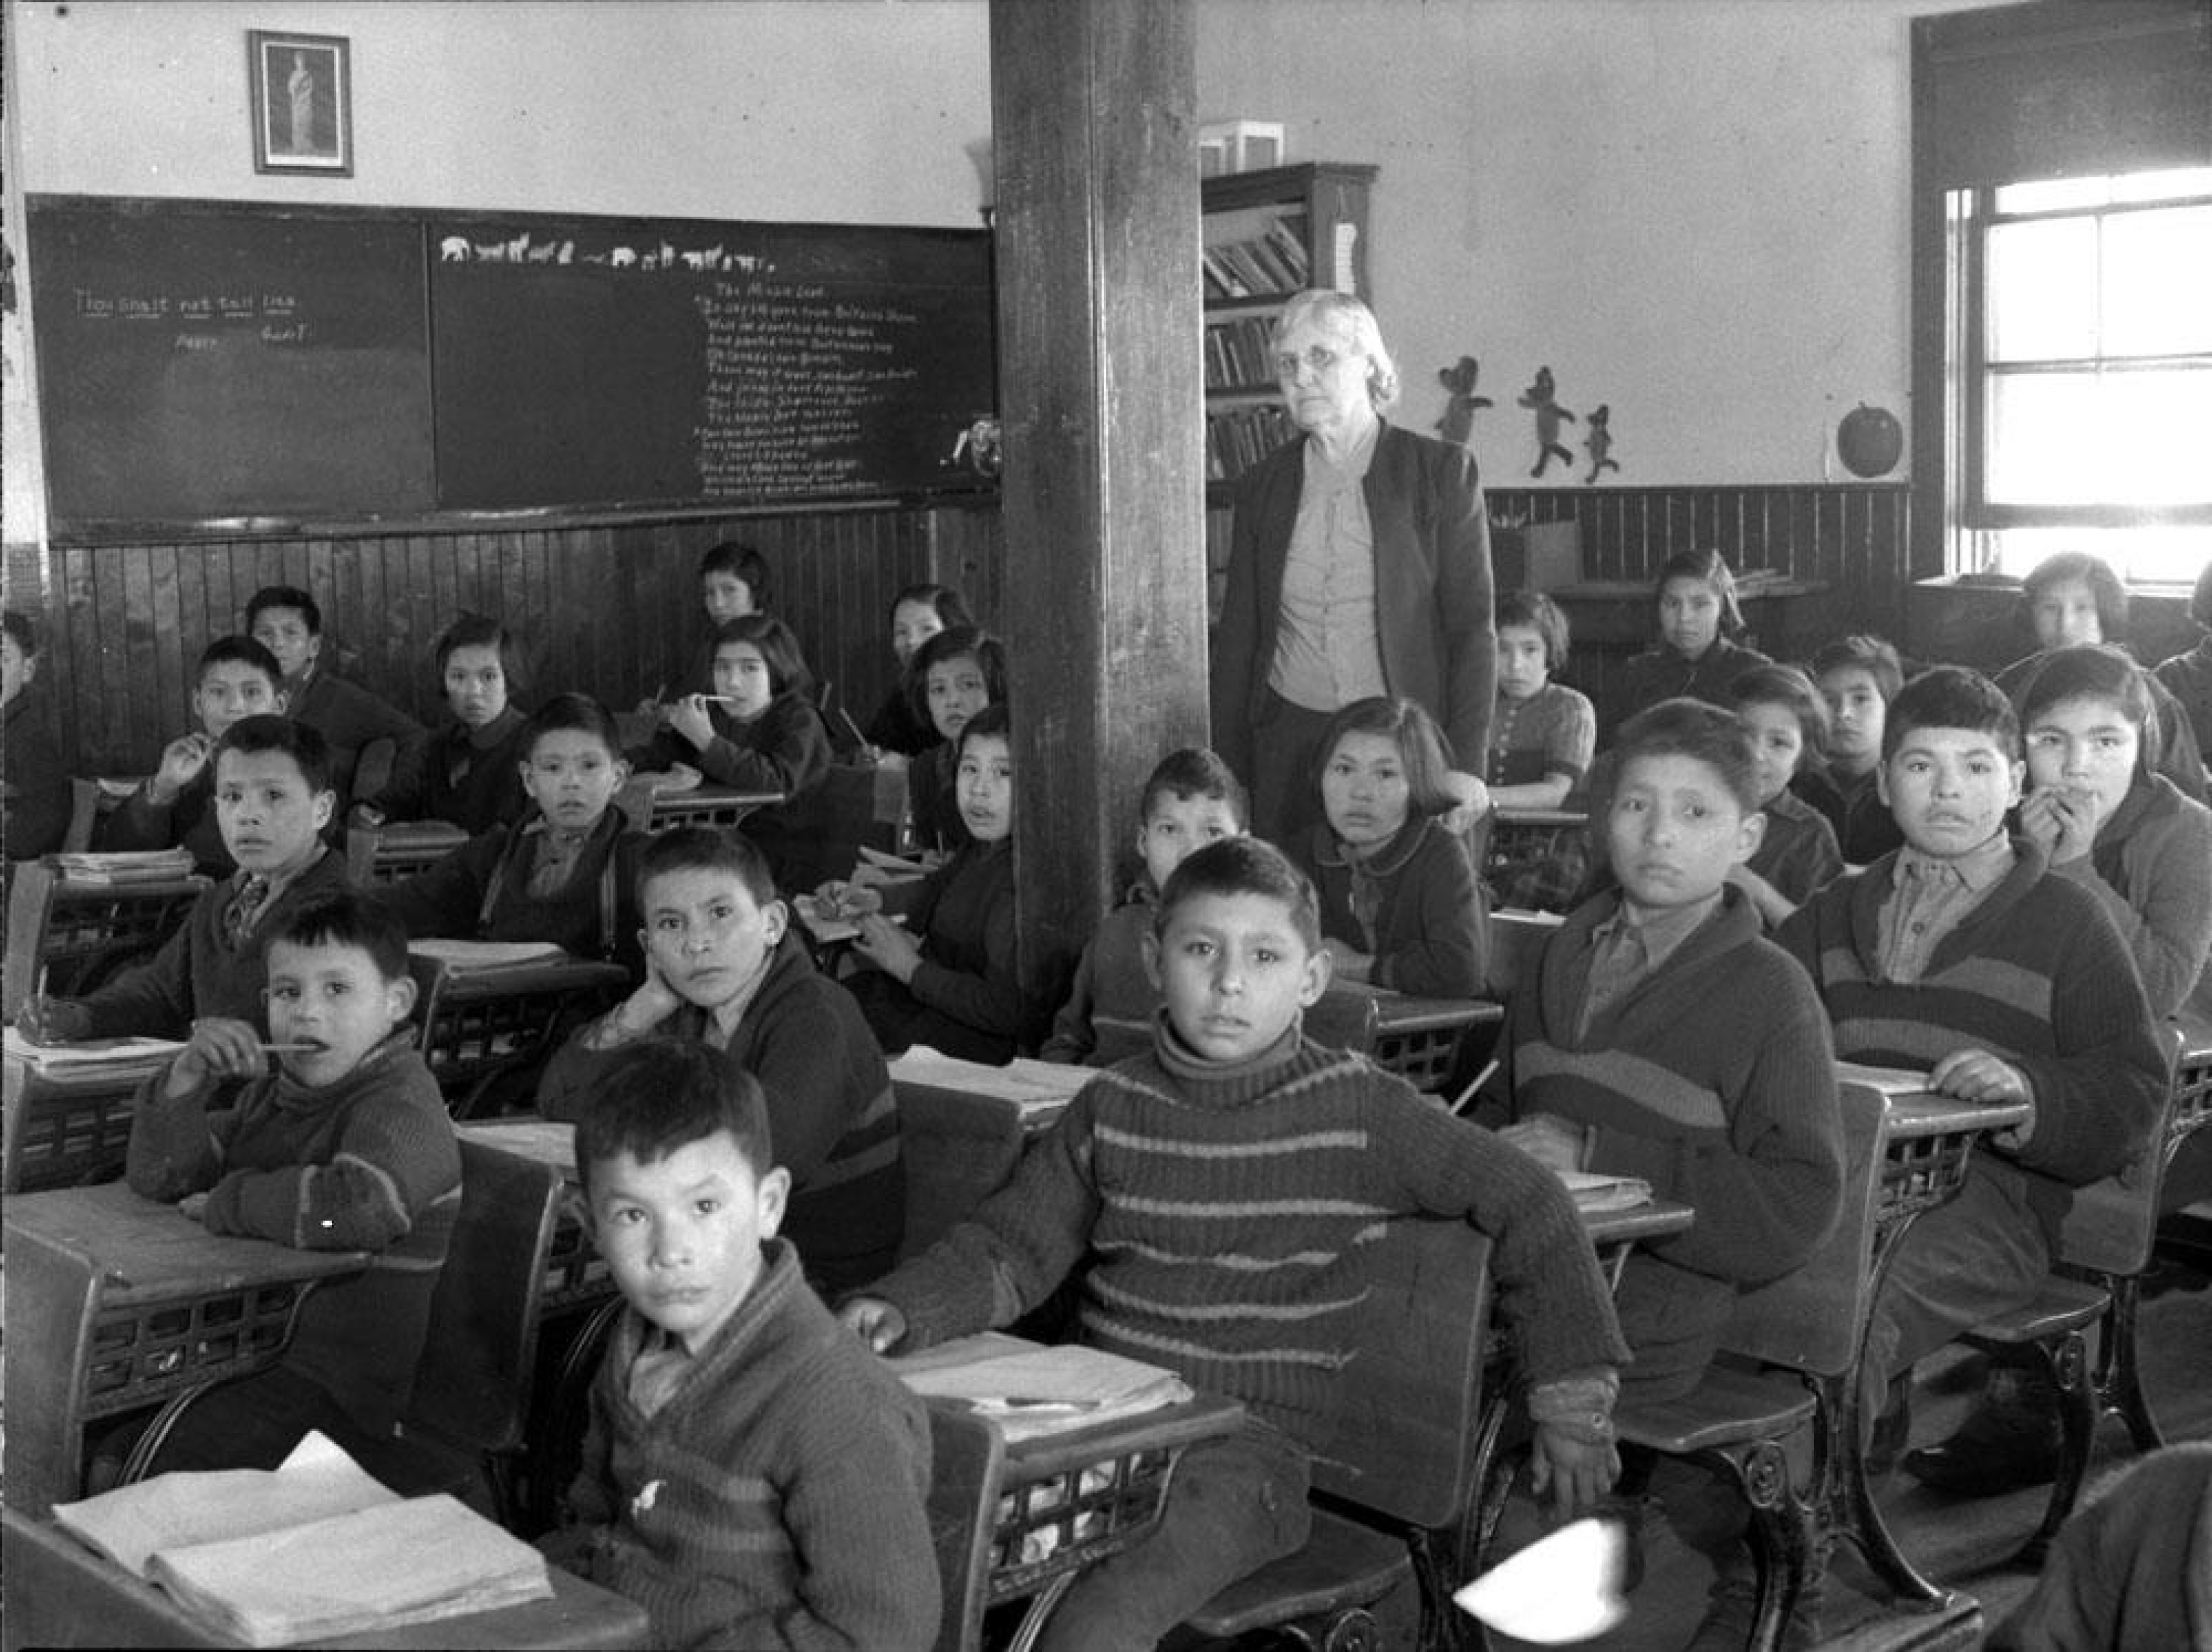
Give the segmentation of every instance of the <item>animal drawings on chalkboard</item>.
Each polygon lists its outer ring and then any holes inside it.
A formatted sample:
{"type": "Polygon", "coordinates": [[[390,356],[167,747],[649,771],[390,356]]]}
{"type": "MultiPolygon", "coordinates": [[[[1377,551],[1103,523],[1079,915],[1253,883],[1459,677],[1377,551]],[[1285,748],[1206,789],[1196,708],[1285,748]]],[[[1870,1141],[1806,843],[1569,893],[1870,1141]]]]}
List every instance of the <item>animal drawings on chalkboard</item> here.
{"type": "Polygon", "coordinates": [[[1605,470],[1618,471],[1621,469],[1619,462],[1610,458],[1613,438],[1609,428],[1610,404],[1601,404],[1589,415],[1585,446],[1591,459],[1591,468],[1585,479],[1586,483],[1594,484],[1605,470]]]}
{"type": "Polygon", "coordinates": [[[1576,422],[1577,416],[1557,403],[1553,372],[1547,365],[1538,367],[1534,382],[1519,395],[1518,405],[1534,410],[1538,446],[1538,461],[1529,474],[1534,477],[1541,477],[1554,456],[1571,471],[1574,462],[1571,452],[1559,440],[1561,421],[1576,422]]]}
{"type": "Polygon", "coordinates": [[[1464,446],[1471,440],[1474,412],[1495,405],[1492,398],[1474,393],[1479,379],[1479,361],[1472,355],[1462,355],[1453,367],[1438,369],[1437,379],[1449,394],[1446,411],[1435,426],[1445,442],[1464,446]]]}

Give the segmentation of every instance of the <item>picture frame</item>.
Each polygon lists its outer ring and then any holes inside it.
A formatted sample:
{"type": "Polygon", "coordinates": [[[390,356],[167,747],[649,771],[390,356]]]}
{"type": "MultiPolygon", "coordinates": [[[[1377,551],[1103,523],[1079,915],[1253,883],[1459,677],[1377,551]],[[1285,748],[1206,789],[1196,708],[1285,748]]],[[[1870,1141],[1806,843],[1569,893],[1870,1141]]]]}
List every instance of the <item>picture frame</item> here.
{"type": "Polygon", "coordinates": [[[346,37],[258,30],[247,32],[254,166],[257,173],[351,177],[354,171],[349,69],[351,45],[346,37]]]}

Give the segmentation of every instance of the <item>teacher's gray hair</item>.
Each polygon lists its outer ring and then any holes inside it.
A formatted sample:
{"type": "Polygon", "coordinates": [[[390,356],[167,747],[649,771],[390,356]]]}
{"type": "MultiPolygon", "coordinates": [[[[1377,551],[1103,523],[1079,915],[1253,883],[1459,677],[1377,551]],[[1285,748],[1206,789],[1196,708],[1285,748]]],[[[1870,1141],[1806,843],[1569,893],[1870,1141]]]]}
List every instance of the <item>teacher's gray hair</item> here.
{"type": "Polygon", "coordinates": [[[1377,413],[1387,412],[1398,398],[1401,382],[1396,365],[1383,343],[1376,319],[1367,305],[1354,296],[1330,289],[1311,288],[1295,295],[1286,302],[1273,325],[1273,341],[1277,343],[1296,325],[1307,319],[1339,322],[1350,331],[1355,349],[1370,361],[1368,382],[1371,405],[1377,413]]]}

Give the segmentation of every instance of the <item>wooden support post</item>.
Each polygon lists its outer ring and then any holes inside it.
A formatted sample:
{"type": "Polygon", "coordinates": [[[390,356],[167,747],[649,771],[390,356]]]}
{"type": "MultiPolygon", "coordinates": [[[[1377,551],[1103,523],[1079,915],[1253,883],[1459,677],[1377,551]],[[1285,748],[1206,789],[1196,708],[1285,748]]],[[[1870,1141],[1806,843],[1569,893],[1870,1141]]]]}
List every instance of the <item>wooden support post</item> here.
{"type": "Polygon", "coordinates": [[[993,0],[991,13],[1000,404],[1004,429],[1005,627],[1009,635],[1017,785],[1016,834],[1024,971],[1035,982],[1063,963],[1095,926],[1116,859],[1129,841],[1136,790],[1161,755],[1206,735],[1203,427],[1193,0],[993,0]]]}

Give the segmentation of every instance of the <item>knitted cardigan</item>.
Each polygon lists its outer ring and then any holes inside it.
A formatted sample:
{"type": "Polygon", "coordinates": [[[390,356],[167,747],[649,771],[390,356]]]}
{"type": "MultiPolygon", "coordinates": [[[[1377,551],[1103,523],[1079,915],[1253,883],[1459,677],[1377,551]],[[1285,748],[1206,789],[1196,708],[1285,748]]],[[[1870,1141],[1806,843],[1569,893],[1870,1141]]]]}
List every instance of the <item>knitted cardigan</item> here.
{"type": "Polygon", "coordinates": [[[1799,903],[1843,871],[1844,860],[1828,818],[1787,788],[1762,807],[1765,825],[1761,844],[1748,863],[1748,869],[1767,880],[1785,899],[1799,903]]]}
{"type": "Polygon", "coordinates": [[[1052,1062],[1097,1065],[1091,1059],[1098,1049],[1095,1022],[1100,1017],[1120,1022],[1149,1022],[1159,1005],[1160,995],[1144,964],[1144,939],[1153,932],[1157,898],[1147,878],[1134,886],[1131,901],[1109,913],[1081,956],[1069,997],[1056,1016],[1051,1034],[1040,1050],[1042,1059],[1052,1062]]]}
{"type": "Polygon", "coordinates": [[[1492,1237],[1499,1315],[1516,1333],[1521,1376],[1534,1383],[1623,1363],[1627,1356],[1591,1246],[1558,1178],[1489,1132],[1435,1106],[1364,1060],[1303,1042],[1295,1025],[1269,1050],[1245,1064],[1209,1064],[1186,1051],[1162,1021],[1153,1051],[1103,1071],[1026,1151],[1011,1183],[933,1248],[870,1288],[906,1316],[909,1349],[1013,1321],[1050,1294],[1080,1262],[1080,1340],[1175,1370],[1194,1385],[1232,1398],[1310,1452],[1327,1448],[1344,1383],[1359,1357],[1393,1358],[1391,1350],[1358,1350],[1347,1341],[1364,1288],[1363,1253],[1389,1218],[1424,1213],[1468,1220],[1492,1237]]]}
{"type": "Polygon", "coordinates": [[[2117,811],[2100,827],[2089,853],[2052,867],[2053,872],[2094,894],[2119,930],[2136,963],[2154,1016],[2168,1017],[2183,1007],[2212,1014],[2212,811],[2185,796],[2162,775],[2140,775],[2117,811]]]}
{"type": "Polygon", "coordinates": [[[922,957],[909,982],[902,985],[888,975],[855,977],[855,989],[878,1037],[888,1049],[921,1043],[965,1059],[1004,1065],[1037,1032],[1044,1012],[1024,988],[1017,967],[1012,854],[1011,838],[988,843],[970,842],[926,879],[906,915],[909,931],[921,938],[922,957]]]}
{"type": "MultiPolygon", "coordinates": [[[[893,1261],[904,1224],[905,1189],[899,1118],[885,1063],[850,992],[817,972],[795,929],[780,942],[726,1049],[760,1081],[766,1096],[775,1162],[790,1171],[794,1184],[781,1231],[797,1246],[809,1277],[834,1291],[853,1288],[882,1274],[893,1261]]],[[[580,1121],[589,1110],[601,1076],[621,1047],[589,1048],[590,1026],[566,1043],[545,1069],[538,1090],[538,1110],[548,1118],[580,1121]]],[[[719,1042],[720,1036],[708,1011],[686,1004],[647,1034],[719,1042]]]]}
{"type": "Polygon", "coordinates": [[[1352,861],[1326,825],[1315,827],[1304,844],[1304,867],[1317,886],[1323,934],[1374,957],[1370,980],[1376,986],[1420,996],[1473,999],[1483,992],[1488,951],[1488,914],[1464,844],[1431,817],[1414,816],[1391,840],[1363,861],[1352,861]]]}
{"type": "Polygon", "coordinates": [[[1593,703],[1579,691],[1556,682],[1547,682],[1527,700],[1515,701],[1500,691],[1493,709],[1485,777],[1490,786],[1531,784],[1562,773],[1578,784],[1587,773],[1594,755],[1596,729],[1593,703]]]}
{"type": "Polygon", "coordinates": [[[208,1190],[203,1220],[209,1232],[261,1237],[301,1249],[365,1249],[376,1253],[362,1275],[325,1281],[307,1298],[282,1362],[328,1392],[366,1432],[386,1436],[408,1404],[461,1195],[460,1153],[436,1083],[402,1027],[374,1048],[349,1074],[323,1088],[307,1087],[282,1073],[247,1083],[232,1108],[210,1113],[208,1105],[223,1087],[211,1082],[173,1101],[162,1096],[167,1070],[148,1078],[139,1092],[128,1150],[127,1176],[134,1192],[164,1201],[208,1190]]]}
{"type": "Polygon", "coordinates": [[[1666,642],[1633,656],[1624,665],[1608,715],[1602,721],[1601,744],[1609,744],[1623,723],[1637,713],[1670,697],[1687,696],[1719,705],[1724,690],[1735,676],[1752,666],[1771,663],[1765,654],[1718,635],[1702,656],[1692,661],[1666,642]]]}
{"type": "Polygon", "coordinates": [[[1658,1197],[1693,1205],[1698,1218],[1689,1230],[1644,1248],[1653,1259],[1736,1287],[1763,1283],[1802,1265],[1822,1241],[1838,1209],[1844,1172],[1829,1026],[1817,994],[1788,957],[1762,936],[1757,911],[1740,889],[1726,887],[1721,907],[1651,972],[1578,1034],[1594,929],[1620,911],[1618,894],[1602,895],[1578,908],[1546,942],[1513,993],[1507,1036],[1513,1112],[1521,1118],[1547,1113],[1586,1128],[1590,1144],[1586,1169],[1647,1180],[1658,1197]]]}
{"type": "Polygon", "coordinates": [[[234,947],[222,936],[222,919],[235,890],[230,880],[216,883],[201,893],[182,926],[152,957],[79,1000],[92,1017],[87,1037],[142,1036],[183,1038],[195,1018],[222,1017],[246,1020],[265,1034],[265,940],[303,901],[348,886],[344,858],[327,849],[266,906],[241,945],[234,947]]]}
{"type": "Polygon", "coordinates": [[[660,1407],[648,1418],[629,1399],[629,1372],[652,1331],[634,1309],[624,1309],[594,1382],[581,1467],[568,1494],[570,1519],[592,1529],[578,1570],[647,1609],[655,1647],[926,1649],[939,1619],[940,1588],[925,1504],[932,1461],[925,1407],[806,1287],[791,1246],[774,1239],[757,1284],[660,1407]]]}
{"type": "Polygon", "coordinates": [[[2168,1078],[2166,1056],[2126,944],[2095,897],[2067,878],[2050,876],[2043,851],[2027,839],[2014,839],[2015,865],[1936,949],[1923,979],[1908,986],[1879,977],[1879,912],[1894,889],[1897,854],[1828,884],[1778,929],[1775,939],[1809,971],[1833,1023],[1838,1057],[1850,1061],[1924,1069],[1959,1048],[1981,1048],[2018,1066],[2027,1077],[2036,1111],[2026,1143],[1975,1156],[1973,1174],[2021,1175],[2047,1242],[2053,1242],[2074,1188],[2117,1171],[2140,1148],[2162,1114],[2168,1078]]]}
{"type": "Polygon", "coordinates": [[[534,896],[527,890],[536,837],[544,828],[542,817],[533,814],[520,826],[495,825],[420,873],[394,882],[380,891],[410,935],[551,942],[581,958],[611,958],[638,975],[642,969],[635,897],[635,861],[647,839],[629,828],[620,809],[611,804],[593,829],[564,886],[547,896],[534,896]]]}

